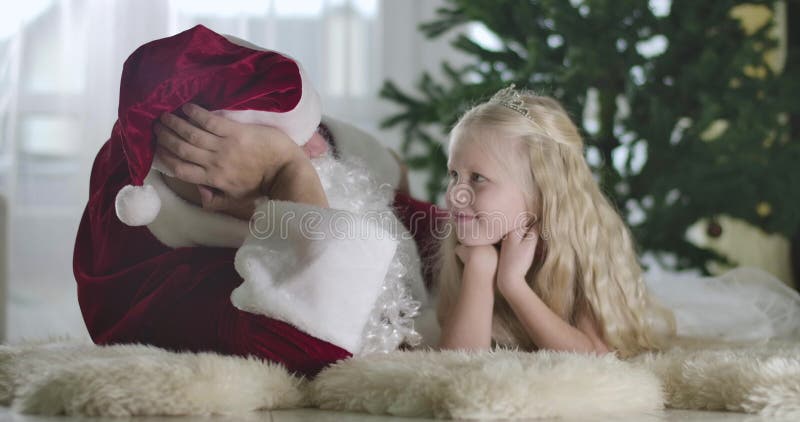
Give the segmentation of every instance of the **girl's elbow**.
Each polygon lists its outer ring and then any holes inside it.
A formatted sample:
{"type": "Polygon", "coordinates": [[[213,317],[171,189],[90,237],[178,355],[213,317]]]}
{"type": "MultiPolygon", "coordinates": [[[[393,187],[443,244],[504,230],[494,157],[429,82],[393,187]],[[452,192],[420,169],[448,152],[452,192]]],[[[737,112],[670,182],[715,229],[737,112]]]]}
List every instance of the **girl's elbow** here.
{"type": "Polygon", "coordinates": [[[610,348],[609,348],[605,341],[595,336],[587,335],[584,333],[583,339],[582,343],[583,343],[582,349],[587,353],[593,354],[599,356],[603,356],[614,351],[610,348]]]}
{"type": "Polygon", "coordinates": [[[479,339],[468,337],[443,337],[435,348],[435,349],[439,351],[452,350],[471,352],[469,351],[483,351],[491,349],[491,341],[484,341],[483,339],[479,339]]]}
{"type": "Polygon", "coordinates": [[[590,341],[592,345],[592,349],[595,354],[599,356],[604,356],[610,353],[613,353],[613,351],[604,341],[600,340],[598,341],[590,341]]]}

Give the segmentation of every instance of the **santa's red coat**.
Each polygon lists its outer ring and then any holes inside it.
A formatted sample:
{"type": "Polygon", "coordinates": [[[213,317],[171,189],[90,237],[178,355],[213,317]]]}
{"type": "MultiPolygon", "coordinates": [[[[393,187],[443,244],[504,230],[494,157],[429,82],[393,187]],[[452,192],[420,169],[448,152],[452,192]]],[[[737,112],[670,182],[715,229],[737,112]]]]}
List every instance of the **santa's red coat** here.
{"type": "MultiPolygon", "coordinates": [[[[128,167],[119,142],[104,143],[95,160],[90,181],[90,198],[81,220],[75,245],[73,266],[77,284],[80,307],[89,333],[96,344],[142,343],[178,351],[211,351],[231,355],[252,355],[283,364],[290,370],[312,377],[327,365],[351,355],[344,349],[313,337],[284,322],[239,310],[231,304],[230,293],[243,281],[234,268],[235,249],[220,247],[185,247],[173,249],[164,245],[154,237],[146,226],[131,227],[121,223],[115,212],[115,194],[130,181],[128,167]]],[[[431,284],[430,260],[434,248],[433,223],[444,213],[431,204],[416,200],[402,193],[396,193],[395,202],[398,217],[411,231],[421,252],[426,283],[431,284]]]]}

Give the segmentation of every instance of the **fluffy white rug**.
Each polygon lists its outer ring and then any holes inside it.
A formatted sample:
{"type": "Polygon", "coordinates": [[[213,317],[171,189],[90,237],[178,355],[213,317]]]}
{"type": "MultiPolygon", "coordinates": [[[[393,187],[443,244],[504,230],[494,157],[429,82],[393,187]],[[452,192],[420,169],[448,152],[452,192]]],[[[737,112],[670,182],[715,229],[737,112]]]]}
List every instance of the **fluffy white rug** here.
{"type": "Polygon", "coordinates": [[[743,346],[707,345],[701,350],[693,347],[677,348],[658,354],[646,354],[636,357],[632,362],[654,372],[663,382],[668,407],[681,409],[720,410],[750,413],[773,417],[786,417],[795,420],[800,419],[800,342],[775,342],[743,346]]]}
{"type": "Polygon", "coordinates": [[[147,346],[136,345],[101,347],[81,342],[63,340],[0,346],[0,403],[23,413],[100,416],[228,414],[264,409],[308,407],[407,416],[464,419],[507,419],[596,416],[657,411],[665,405],[672,408],[729,410],[773,416],[800,417],[800,343],[784,343],[736,348],[676,349],[665,353],[644,355],[628,362],[606,357],[550,352],[527,353],[505,350],[477,353],[411,351],[365,356],[340,362],[326,369],[311,383],[291,375],[282,366],[257,360],[204,353],[174,353],[147,346]]]}
{"type": "Polygon", "coordinates": [[[210,353],[175,353],[144,345],[124,345],[101,347],[81,341],[34,342],[16,346],[0,345],[0,405],[10,406],[17,412],[50,415],[121,416],[144,415],[196,415],[241,413],[266,408],[271,409],[303,407],[306,402],[303,385],[305,381],[289,374],[282,366],[253,358],[222,356],[210,353]]]}
{"type": "Polygon", "coordinates": [[[478,353],[414,351],[367,356],[340,362],[326,369],[310,384],[309,395],[313,404],[320,408],[402,416],[450,419],[518,419],[568,417],[583,419],[593,415],[608,415],[654,411],[663,408],[663,396],[659,380],[649,371],[619,360],[612,356],[600,357],[567,353],[541,352],[535,354],[505,350],[478,353]]]}

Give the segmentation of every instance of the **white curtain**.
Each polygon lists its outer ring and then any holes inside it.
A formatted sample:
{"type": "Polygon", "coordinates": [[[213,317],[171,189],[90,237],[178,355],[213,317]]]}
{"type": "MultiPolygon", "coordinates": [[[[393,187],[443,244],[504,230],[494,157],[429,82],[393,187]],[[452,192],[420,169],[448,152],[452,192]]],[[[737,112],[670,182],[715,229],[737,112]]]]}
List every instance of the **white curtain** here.
{"type": "MultiPolygon", "coordinates": [[[[57,334],[86,336],[77,303],[72,266],[72,254],[76,232],[88,195],[89,174],[96,152],[108,137],[116,116],[120,76],[124,59],[138,46],[151,40],[168,36],[201,23],[221,33],[233,34],[265,47],[283,52],[301,61],[323,97],[324,112],[351,122],[377,135],[388,147],[397,147],[400,141],[398,132],[380,132],[377,123],[392,111],[392,105],[378,98],[377,93],[384,79],[391,79],[408,90],[423,70],[436,71],[441,60],[458,61],[445,39],[430,43],[417,31],[417,25],[432,18],[441,1],[411,0],[225,0],[27,0],[6,8],[0,23],[0,192],[9,204],[6,222],[9,228],[6,292],[6,341],[57,334]]],[[[412,192],[423,194],[412,175],[412,192]]]]}

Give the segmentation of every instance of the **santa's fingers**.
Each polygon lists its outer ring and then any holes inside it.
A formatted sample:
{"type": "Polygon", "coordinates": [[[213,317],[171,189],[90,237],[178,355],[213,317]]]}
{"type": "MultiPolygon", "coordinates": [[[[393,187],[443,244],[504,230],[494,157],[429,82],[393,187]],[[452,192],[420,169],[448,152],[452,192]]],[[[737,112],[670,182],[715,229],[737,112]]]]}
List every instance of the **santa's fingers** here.
{"type": "Polygon", "coordinates": [[[168,127],[156,122],[154,126],[154,131],[158,145],[165,148],[182,160],[193,163],[205,168],[209,166],[213,158],[213,152],[200,148],[186,141],[168,127]]]}
{"type": "Polygon", "coordinates": [[[209,176],[208,172],[202,167],[196,164],[189,162],[183,160],[161,145],[156,146],[155,154],[161,162],[174,177],[180,180],[188,183],[210,185],[209,176]]]}
{"type": "Polygon", "coordinates": [[[201,200],[201,204],[204,209],[209,209],[215,211],[225,209],[231,199],[222,194],[217,192],[212,188],[204,185],[197,185],[201,200]]]}
{"type": "Polygon", "coordinates": [[[215,115],[209,111],[193,103],[186,103],[181,108],[184,113],[195,123],[201,128],[220,137],[224,137],[230,134],[234,129],[235,123],[228,119],[215,115]]]}
{"type": "Polygon", "coordinates": [[[186,120],[171,113],[163,113],[159,119],[160,123],[164,126],[168,128],[183,140],[188,143],[198,148],[210,151],[218,151],[220,139],[217,135],[193,124],[186,120]]]}

